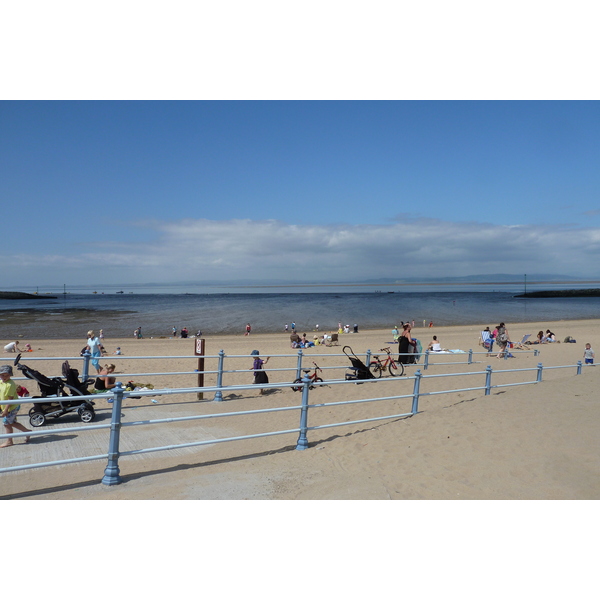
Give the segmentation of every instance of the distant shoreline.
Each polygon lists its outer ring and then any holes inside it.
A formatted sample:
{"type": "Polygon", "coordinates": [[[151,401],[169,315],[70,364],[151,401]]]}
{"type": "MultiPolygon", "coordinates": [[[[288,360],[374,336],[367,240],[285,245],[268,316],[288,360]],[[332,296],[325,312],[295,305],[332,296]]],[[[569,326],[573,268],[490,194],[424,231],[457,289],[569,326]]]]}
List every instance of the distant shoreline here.
{"type": "Polygon", "coordinates": [[[593,288],[591,289],[567,290],[539,291],[531,292],[515,295],[516,298],[551,298],[558,297],[562,298],[569,297],[600,297],[600,288],[593,288]]]}
{"type": "Polygon", "coordinates": [[[43,295],[31,294],[23,292],[12,292],[0,291],[0,299],[54,299],[58,298],[55,296],[44,294],[43,295]]]}

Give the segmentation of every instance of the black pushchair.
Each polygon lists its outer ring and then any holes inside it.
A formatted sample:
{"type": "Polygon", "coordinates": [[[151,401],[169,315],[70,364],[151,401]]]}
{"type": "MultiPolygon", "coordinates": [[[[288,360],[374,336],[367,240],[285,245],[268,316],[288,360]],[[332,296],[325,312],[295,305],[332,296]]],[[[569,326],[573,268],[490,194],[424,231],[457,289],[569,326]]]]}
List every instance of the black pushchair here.
{"type": "Polygon", "coordinates": [[[344,346],[342,350],[351,362],[352,366],[348,368],[350,372],[345,374],[345,380],[360,380],[373,379],[375,378],[368,368],[354,353],[350,346],[344,346]],[[345,350],[349,349],[349,353],[345,350]]]}
{"type": "Polygon", "coordinates": [[[19,354],[14,361],[14,365],[27,378],[36,382],[40,390],[40,396],[33,396],[33,398],[44,398],[43,402],[35,402],[29,412],[29,423],[34,427],[42,426],[45,422],[47,417],[57,418],[69,412],[77,412],[81,420],[85,423],[91,422],[95,418],[94,403],[89,399],[80,397],[90,395],[88,388],[94,380],[89,378],[84,382],[79,381],[77,370],[70,367],[67,360],[62,365],[63,378],[57,377],[50,378],[19,362],[21,355],[19,354]]]}

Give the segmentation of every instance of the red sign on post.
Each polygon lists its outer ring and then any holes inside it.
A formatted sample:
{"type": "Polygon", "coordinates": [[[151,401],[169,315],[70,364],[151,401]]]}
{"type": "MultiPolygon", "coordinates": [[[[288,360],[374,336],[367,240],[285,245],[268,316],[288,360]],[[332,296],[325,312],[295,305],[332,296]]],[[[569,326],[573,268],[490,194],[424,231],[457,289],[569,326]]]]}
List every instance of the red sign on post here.
{"type": "MultiPolygon", "coordinates": [[[[195,355],[198,356],[198,365],[197,369],[199,373],[198,374],[198,387],[204,387],[204,369],[205,343],[205,339],[197,338],[195,341],[195,355]]],[[[199,400],[203,399],[203,393],[198,391],[197,397],[199,400]]]]}

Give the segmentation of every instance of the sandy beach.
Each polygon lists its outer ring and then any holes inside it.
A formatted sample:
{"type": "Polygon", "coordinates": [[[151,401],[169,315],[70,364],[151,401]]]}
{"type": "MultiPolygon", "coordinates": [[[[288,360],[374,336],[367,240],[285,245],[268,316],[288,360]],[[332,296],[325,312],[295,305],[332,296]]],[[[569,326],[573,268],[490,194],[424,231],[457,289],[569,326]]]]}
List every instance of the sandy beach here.
{"type": "MultiPolygon", "coordinates": [[[[415,328],[413,332],[425,348],[435,333],[444,348],[475,352],[472,365],[450,363],[467,360],[467,354],[435,355],[427,372],[421,364],[407,368],[408,376],[421,369],[421,393],[484,386],[485,376],[480,374],[488,364],[495,370],[532,368],[544,364],[542,383],[494,389],[488,397],[483,390],[421,396],[418,415],[308,431],[309,449],[296,451],[297,433],[125,457],[119,461],[123,483],[110,487],[100,484],[106,463],[98,461],[0,474],[2,499],[568,499],[600,499],[600,443],[596,432],[600,411],[597,395],[600,373],[596,366],[584,366],[579,376],[575,368],[549,369],[582,361],[585,342],[600,350],[600,320],[507,324],[513,343],[529,333],[533,341],[539,330],[551,329],[562,343],[537,345],[541,355],[514,350],[515,357],[505,360],[486,356],[478,343],[483,326],[415,328]],[[565,336],[572,336],[578,343],[563,343],[565,336]],[[439,378],[439,374],[458,374],[450,378],[439,378]]],[[[104,343],[109,354],[102,362],[115,362],[119,380],[147,381],[157,388],[183,388],[197,385],[194,339],[108,339],[104,343]],[[142,376],[146,373],[188,372],[188,374],[142,376]],[[118,345],[123,352],[121,358],[111,354],[118,345]]],[[[125,400],[124,422],[153,409],[157,418],[197,414],[209,414],[298,405],[301,395],[288,388],[261,395],[255,389],[223,393],[224,402],[213,402],[214,392],[199,401],[195,394],[160,396],[151,405],[148,398],[125,400]]],[[[254,333],[250,335],[206,337],[206,355],[226,351],[226,369],[243,371],[225,375],[224,385],[251,384],[251,359],[244,357],[254,349],[271,358],[268,364],[270,382],[291,382],[296,360],[287,335],[254,333]]],[[[215,420],[195,421],[169,425],[144,435],[161,437],[161,445],[198,438],[199,432],[218,438],[298,428],[299,414],[296,410],[215,420]]],[[[323,380],[342,378],[348,361],[341,350],[346,343],[359,355],[391,345],[391,332],[379,330],[340,335],[340,346],[304,349],[304,365],[311,368],[313,360],[323,369],[323,380]]],[[[398,399],[382,402],[310,408],[309,427],[411,411],[411,399],[398,399]]],[[[80,442],[88,455],[106,452],[106,447],[86,448],[85,434],[61,437],[54,432],[25,444],[18,438],[14,447],[1,449],[1,466],[49,460],[54,448],[80,442]]],[[[413,381],[391,379],[378,385],[330,385],[311,391],[311,404],[412,393],[413,381]]],[[[50,376],[59,374],[61,361],[27,361],[32,357],[77,357],[86,340],[19,340],[21,346],[29,342],[35,351],[23,355],[22,362],[50,376]]],[[[535,371],[493,374],[493,384],[536,380],[535,371]]],[[[48,424],[48,429],[81,424],[67,415],[48,424]]],[[[99,399],[97,414],[107,420],[111,406],[99,399]]],[[[206,358],[205,370],[216,370],[216,358],[206,358]]],[[[216,375],[207,373],[204,385],[215,385],[216,375]]],[[[15,355],[2,354],[0,364],[11,362],[15,355]]],[[[28,425],[25,404],[20,413],[20,421],[28,425]]],[[[128,449],[127,431],[122,431],[123,448],[128,449]]],[[[72,360],[72,366],[81,369],[81,361],[72,360]]],[[[24,384],[36,394],[34,382],[24,384]]]]}

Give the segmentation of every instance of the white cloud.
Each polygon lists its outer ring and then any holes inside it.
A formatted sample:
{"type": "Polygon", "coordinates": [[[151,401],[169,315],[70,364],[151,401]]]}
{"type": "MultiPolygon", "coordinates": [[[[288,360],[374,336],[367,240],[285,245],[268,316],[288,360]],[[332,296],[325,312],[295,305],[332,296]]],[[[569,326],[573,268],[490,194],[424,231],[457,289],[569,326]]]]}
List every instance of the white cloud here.
{"type": "Polygon", "coordinates": [[[577,228],[569,226],[511,226],[467,222],[459,223],[428,219],[403,219],[400,223],[361,226],[327,225],[301,226],[274,221],[231,220],[227,221],[212,221],[205,219],[138,225],[149,231],[147,243],[121,243],[107,252],[102,245],[87,248],[84,254],[57,256],[18,255],[5,257],[5,264],[11,264],[8,280],[13,286],[32,281],[45,283],[68,276],[71,283],[161,282],[207,280],[253,280],[280,279],[284,280],[347,281],[386,277],[392,278],[457,276],[486,273],[551,273],[589,277],[596,276],[600,244],[600,228],[577,228]]]}

